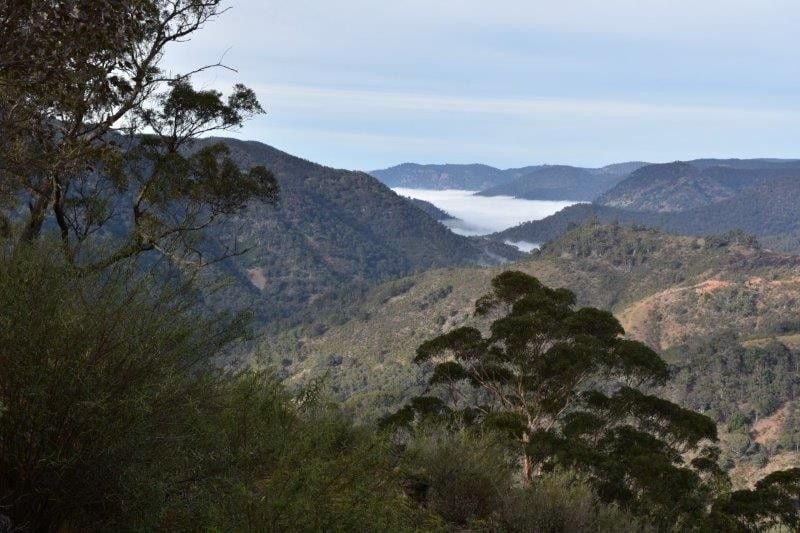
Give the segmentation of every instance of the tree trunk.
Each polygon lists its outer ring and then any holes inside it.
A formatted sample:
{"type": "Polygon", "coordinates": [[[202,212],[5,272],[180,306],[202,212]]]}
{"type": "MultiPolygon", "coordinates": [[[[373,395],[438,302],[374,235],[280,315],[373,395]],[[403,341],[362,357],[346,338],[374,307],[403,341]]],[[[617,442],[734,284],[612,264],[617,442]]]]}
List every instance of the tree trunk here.
{"type": "Polygon", "coordinates": [[[534,467],[533,463],[531,459],[527,453],[527,445],[530,441],[529,433],[524,432],[522,436],[522,440],[524,447],[522,463],[523,485],[528,486],[532,480],[533,476],[534,467]]]}
{"type": "Polygon", "coordinates": [[[34,240],[39,237],[51,198],[51,188],[48,186],[44,194],[38,194],[36,200],[29,204],[30,215],[20,237],[20,242],[26,243],[34,240]]]}

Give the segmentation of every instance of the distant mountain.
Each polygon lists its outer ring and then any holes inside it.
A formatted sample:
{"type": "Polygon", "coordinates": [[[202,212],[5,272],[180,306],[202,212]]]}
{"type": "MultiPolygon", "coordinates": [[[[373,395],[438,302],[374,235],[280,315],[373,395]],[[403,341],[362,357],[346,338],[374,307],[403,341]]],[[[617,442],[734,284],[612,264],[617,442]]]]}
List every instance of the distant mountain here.
{"type": "Polygon", "coordinates": [[[230,260],[220,267],[239,282],[229,289],[225,297],[242,299],[253,304],[259,316],[265,320],[288,317],[313,304],[318,305],[338,297],[349,297],[374,283],[430,268],[472,264],[494,264],[520,255],[514,248],[483,239],[471,239],[456,235],[412,202],[398,195],[367,173],[328,168],[302,159],[257,142],[225,139],[235,160],[243,166],[263,165],[274,173],[280,185],[280,199],[277,205],[252,205],[229,221],[217,237],[227,239],[237,238],[241,248],[250,247],[250,253],[230,260]]]}
{"type": "Polygon", "coordinates": [[[693,165],[701,168],[716,167],[739,169],[779,169],[796,168],[800,163],[800,159],[759,158],[749,159],[738,159],[734,158],[724,159],[719,159],[707,158],[705,159],[696,159],[689,162],[693,165]]]}
{"type": "Polygon", "coordinates": [[[611,164],[594,170],[600,174],[611,174],[620,176],[624,176],[628,175],[642,167],[651,164],[646,162],[638,161],[632,161],[630,162],[626,162],[611,164]]]}
{"type": "Polygon", "coordinates": [[[739,229],[758,236],[769,236],[793,232],[800,230],[800,172],[796,177],[772,178],[729,199],[702,208],[698,208],[677,213],[664,214],[664,227],[671,232],[693,234],[706,233],[719,233],[733,229],[739,229]]]}
{"type": "Polygon", "coordinates": [[[800,248],[796,233],[800,233],[800,177],[769,178],[731,197],[711,204],[676,212],[637,211],[595,204],[584,204],[572,206],[541,220],[528,222],[495,234],[490,237],[503,241],[547,242],[568,230],[571,226],[595,217],[602,222],[632,223],[661,229],[676,234],[702,235],[717,234],[735,230],[741,230],[759,237],[766,243],[782,243],[780,249],[797,252],[800,248]]]}
{"type": "Polygon", "coordinates": [[[474,190],[485,196],[509,195],[520,198],[552,200],[592,200],[632,172],[647,163],[637,162],[625,162],[592,169],[560,165],[538,165],[506,169],[502,169],[480,164],[461,165],[455,164],[427,165],[407,163],[369,173],[390,187],[422,188],[439,190],[448,189],[474,190]]]}
{"type": "Polygon", "coordinates": [[[370,171],[371,175],[390,187],[420,188],[442,190],[446,189],[481,190],[512,178],[499,169],[490,166],[479,164],[470,164],[464,165],[458,164],[424,165],[412,163],[406,163],[386,169],[370,171]]]}
{"type": "Polygon", "coordinates": [[[653,214],[628,211],[589,203],[584,203],[567,207],[554,214],[539,220],[526,222],[519,225],[491,235],[490,237],[502,241],[517,242],[522,241],[534,243],[545,243],[558,237],[574,226],[591,219],[606,223],[617,221],[624,224],[637,223],[648,225],[642,218],[647,218],[653,214]]]}
{"type": "Polygon", "coordinates": [[[633,171],[647,163],[630,162],[612,165],[598,169],[592,169],[561,165],[547,165],[536,168],[514,179],[483,190],[479,194],[485,196],[511,196],[519,198],[546,200],[568,200],[591,201],[615,185],[633,171]]]}
{"type": "Polygon", "coordinates": [[[788,176],[800,176],[800,163],[791,161],[755,160],[700,160],[691,162],[678,162],[645,166],[635,171],[597,199],[597,203],[605,206],[642,211],[668,212],[685,210],[705,206],[734,197],[745,190],[759,185],[768,180],[788,176]]]}

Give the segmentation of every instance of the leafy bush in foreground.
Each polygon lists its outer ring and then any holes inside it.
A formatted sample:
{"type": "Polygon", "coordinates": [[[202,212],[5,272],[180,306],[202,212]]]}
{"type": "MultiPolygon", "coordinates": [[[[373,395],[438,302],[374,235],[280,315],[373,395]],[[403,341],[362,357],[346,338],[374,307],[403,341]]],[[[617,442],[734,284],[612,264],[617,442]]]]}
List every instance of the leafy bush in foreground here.
{"type": "Polygon", "coordinates": [[[336,413],[291,399],[267,373],[226,374],[212,366],[213,358],[242,332],[242,322],[235,317],[204,317],[193,311],[192,299],[177,284],[159,284],[122,268],[94,276],[79,276],[57,259],[59,253],[44,245],[16,249],[13,256],[0,259],[0,512],[21,530],[195,529],[199,526],[222,529],[356,529],[358,524],[371,523],[383,529],[403,529],[410,516],[398,487],[392,483],[384,443],[368,431],[356,430],[336,413]]]}

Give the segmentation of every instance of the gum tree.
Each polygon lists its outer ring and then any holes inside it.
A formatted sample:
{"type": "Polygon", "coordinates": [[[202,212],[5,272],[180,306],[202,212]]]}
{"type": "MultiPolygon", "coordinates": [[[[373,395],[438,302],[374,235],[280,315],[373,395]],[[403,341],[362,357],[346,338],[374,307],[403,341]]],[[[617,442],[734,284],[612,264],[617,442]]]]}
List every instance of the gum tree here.
{"type": "MultiPolygon", "coordinates": [[[[740,528],[744,524],[722,503],[730,499],[730,482],[717,463],[718,455],[716,427],[711,419],[651,394],[644,388],[664,384],[669,377],[668,365],[650,348],[639,342],[623,338],[624,331],[612,314],[593,308],[576,308],[576,296],[567,289],[549,289],[527,273],[508,271],[492,279],[492,292],[476,301],[475,314],[486,319],[486,328],[461,327],[421,344],[416,353],[415,363],[433,365],[427,395],[418,397],[385,421],[389,424],[411,427],[424,417],[444,420],[453,428],[478,425],[506,431],[518,445],[524,482],[530,483],[540,474],[560,467],[582,472],[604,501],[615,502],[652,520],[659,530],[704,523],[740,528]]],[[[794,486],[755,494],[734,493],[734,498],[784,498],[772,506],[783,510],[782,521],[788,523],[787,503],[794,486]]],[[[752,521],[766,519],[754,511],[752,521]]]]}
{"type": "MultiPolygon", "coordinates": [[[[187,73],[171,73],[160,65],[169,46],[186,40],[225,11],[220,0],[126,0],[118,2],[95,0],[0,0],[0,30],[5,38],[0,54],[0,225],[8,244],[13,246],[37,239],[50,222],[60,235],[67,259],[85,268],[99,268],[148,250],[161,251],[176,260],[207,263],[197,238],[204,229],[251,200],[274,201],[277,191],[274,177],[264,168],[241,169],[224,146],[197,142],[200,135],[238,127],[248,118],[263,111],[252,90],[237,84],[227,97],[214,90],[195,90],[191,84],[191,75],[210,68],[228,68],[217,61],[187,73]],[[91,237],[106,243],[103,254],[86,256],[81,245],[91,237]]],[[[241,252],[235,248],[221,248],[212,253],[218,258],[241,252]]]]}

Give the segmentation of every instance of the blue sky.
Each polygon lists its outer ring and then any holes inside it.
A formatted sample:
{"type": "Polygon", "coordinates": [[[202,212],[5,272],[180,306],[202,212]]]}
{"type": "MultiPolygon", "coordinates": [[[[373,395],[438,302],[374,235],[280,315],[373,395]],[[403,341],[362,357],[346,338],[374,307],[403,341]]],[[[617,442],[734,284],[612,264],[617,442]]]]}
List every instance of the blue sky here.
{"type": "Polygon", "coordinates": [[[625,160],[667,161],[703,157],[800,157],[798,130],[800,123],[800,3],[796,0],[457,0],[406,0],[401,2],[296,0],[228,0],[229,10],[189,42],[169,52],[166,64],[182,71],[223,57],[238,73],[219,70],[196,79],[200,85],[222,89],[239,80],[255,89],[268,114],[251,121],[235,136],[262,141],[308,159],[338,167],[367,170],[409,161],[425,163],[485,163],[505,168],[540,163],[568,163],[592,167],[625,160]]]}

